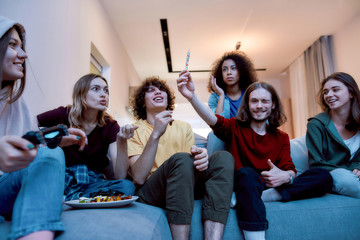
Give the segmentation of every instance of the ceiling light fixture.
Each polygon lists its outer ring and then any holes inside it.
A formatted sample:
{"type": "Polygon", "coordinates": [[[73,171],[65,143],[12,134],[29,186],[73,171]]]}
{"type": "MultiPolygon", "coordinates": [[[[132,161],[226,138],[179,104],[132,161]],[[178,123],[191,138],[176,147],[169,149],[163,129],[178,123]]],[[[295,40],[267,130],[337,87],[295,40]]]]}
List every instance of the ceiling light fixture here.
{"type": "Polygon", "coordinates": [[[241,46],[241,42],[239,41],[236,43],[235,50],[239,50],[241,46]]]}
{"type": "MultiPolygon", "coordinates": [[[[170,46],[169,32],[168,30],[167,19],[160,19],[161,29],[164,46],[165,51],[166,59],[168,70],[169,73],[180,73],[180,71],[174,71],[172,67],[171,53],[170,46]]],[[[189,71],[194,72],[210,72],[210,70],[198,70],[192,69],[189,71]]],[[[240,41],[236,43],[236,50],[239,50],[241,46],[241,42],[240,41]]],[[[256,71],[266,71],[266,68],[259,68],[261,69],[256,69],[256,71]]]]}
{"type": "MultiPolygon", "coordinates": [[[[169,34],[168,30],[167,19],[160,19],[161,28],[164,45],[165,52],[167,65],[168,67],[168,72],[171,73],[180,73],[180,71],[174,71],[172,67],[172,64],[170,46],[169,34]]],[[[191,70],[191,72],[208,72],[211,70],[191,70]]]]}

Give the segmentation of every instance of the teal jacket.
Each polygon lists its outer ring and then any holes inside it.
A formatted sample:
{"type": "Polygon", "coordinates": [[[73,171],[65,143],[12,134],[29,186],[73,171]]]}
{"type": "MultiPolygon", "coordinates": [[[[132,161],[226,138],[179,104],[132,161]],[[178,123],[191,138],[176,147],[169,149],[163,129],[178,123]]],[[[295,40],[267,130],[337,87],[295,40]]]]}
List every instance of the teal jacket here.
{"type": "Polygon", "coordinates": [[[348,147],[347,147],[336,129],[327,112],[323,112],[313,117],[308,120],[307,128],[306,141],[307,146],[309,155],[309,163],[311,168],[318,167],[325,169],[330,171],[336,168],[344,168],[352,171],[354,169],[360,169],[360,145],[352,160],[350,162],[350,151],[348,147]]]}

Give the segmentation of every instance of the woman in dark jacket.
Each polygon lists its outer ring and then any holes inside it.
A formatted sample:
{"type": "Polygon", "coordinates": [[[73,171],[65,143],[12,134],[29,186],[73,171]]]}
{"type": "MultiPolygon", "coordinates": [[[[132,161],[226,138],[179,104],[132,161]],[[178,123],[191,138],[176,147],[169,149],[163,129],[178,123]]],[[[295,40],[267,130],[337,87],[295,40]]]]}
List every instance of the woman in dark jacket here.
{"type": "Polygon", "coordinates": [[[309,153],[309,161],[311,167],[319,167],[329,171],[333,178],[333,191],[340,194],[360,198],[360,130],[360,93],[359,88],[354,79],[348,74],[342,72],[338,72],[330,75],[322,81],[321,88],[319,92],[320,104],[325,111],[309,119],[307,127],[307,145],[309,153]]]}

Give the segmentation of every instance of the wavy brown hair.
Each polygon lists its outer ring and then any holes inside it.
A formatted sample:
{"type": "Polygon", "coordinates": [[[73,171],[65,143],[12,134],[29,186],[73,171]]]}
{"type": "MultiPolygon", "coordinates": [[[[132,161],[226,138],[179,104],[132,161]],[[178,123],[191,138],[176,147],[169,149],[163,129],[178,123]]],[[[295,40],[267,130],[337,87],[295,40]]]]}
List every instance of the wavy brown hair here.
{"type": "Polygon", "coordinates": [[[25,53],[25,31],[23,27],[21,25],[17,24],[6,32],[0,40],[0,81],[1,89],[6,87],[8,88],[0,97],[1,101],[5,100],[9,103],[12,103],[19,99],[23,92],[25,88],[26,78],[26,65],[24,60],[23,66],[23,72],[24,76],[20,79],[15,81],[11,80],[6,80],[2,79],[2,71],[3,73],[2,65],[7,50],[9,46],[9,44],[11,37],[12,32],[14,29],[17,31],[22,42],[22,48],[25,53]],[[19,80],[21,82],[18,84],[19,80]]]}
{"type": "Polygon", "coordinates": [[[342,72],[335,72],[324,79],[321,83],[321,87],[319,92],[318,93],[318,100],[320,105],[324,111],[330,111],[329,107],[326,103],[324,99],[324,95],[323,90],[325,84],[330,80],[336,80],[342,82],[348,89],[349,93],[353,96],[351,99],[351,112],[348,120],[348,124],[345,125],[345,128],[351,131],[355,131],[359,129],[360,127],[360,93],[359,88],[356,82],[352,76],[346,73],[342,72]]]}
{"type": "MultiPolygon", "coordinates": [[[[222,72],[222,66],[225,60],[229,60],[230,59],[234,61],[237,69],[239,73],[239,80],[238,84],[240,89],[245,89],[251,84],[257,81],[257,74],[252,62],[248,56],[244,52],[238,51],[231,51],[225,53],[221,58],[214,62],[213,67],[211,71],[211,75],[215,77],[217,85],[224,90],[225,94],[227,90],[225,82],[224,83],[222,72]]],[[[208,83],[208,90],[210,93],[214,92],[211,86],[211,76],[208,83]]]]}
{"type": "Polygon", "coordinates": [[[276,91],[270,84],[263,82],[255,82],[248,87],[245,92],[242,103],[239,109],[238,114],[236,118],[240,120],[244,125],[249,126],[252,120],[251,114],[249,108],[249,99],[251,92],[257,89],[262,88],[266,90],[270,93],[272,97],[272,101],[275,106],[272,110],[270,115],[268,118],[268,122],[267,131],[274,131],[280,126],[286,122],[286,116],[284,113],[282,105],[279,97],[276,91]]]}
{"type": "Polygon", "coordinates": [[[175,100],[174,92],[171,89],[165,81],[160,79],[156,76],[152,76],[154,77],[149,77],[145,79],[142,83],[142,84],[136,91],[132,98],[131,103],[133,110],[134,117],[139,120],[139,119],[146,120],[147,115],[145,105],[145,95],[150,86],[154,86],[167,93],[167,100],[168,104],[166,110],[174,110],[175,100]]]}
{"type": "MultiPolygon", "coordinates": [[[[96,74],[87,74],[80,78],[75,84],[72,95],[73,103],[71,106],[68,106],[70,109],[68,120],[69,120],[70,126],[78,128],[83,129],[84,119],[84,111],[87,107],[85,99],[88,92],[90,88],[91,81],[96,78],[100,78],[105,81],[106,85],[108,85],[107,80],[103,76],[96,74]]],[[[97,119],[98,125],[101,127],[105,125],[107,120],[113,118],[104,110],[98,112],[97,119]]]]}

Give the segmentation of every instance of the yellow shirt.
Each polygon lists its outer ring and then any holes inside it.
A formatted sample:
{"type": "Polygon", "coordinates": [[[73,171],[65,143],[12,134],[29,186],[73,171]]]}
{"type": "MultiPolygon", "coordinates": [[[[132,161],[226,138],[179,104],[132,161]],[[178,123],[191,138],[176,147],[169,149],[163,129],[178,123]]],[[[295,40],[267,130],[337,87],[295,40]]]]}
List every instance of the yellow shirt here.
{"type": "MultiPolygon", "coordinates": [[[[195,141],[194,134],[191,127],[188,123],[178,120],[174,120],[171,126],[169,124],[166,130],[162,136],[160,137],[156,154],[154,163],[149,176],[156,171],[159,166],[176,153],[181,152],[185,152],[190,153],[191,146],[195,145],[195,141]]],[[[149,124],[146,120],[139,120],[134,124],[140,127],[134,132],[134,137],[128,140],[128,156],[130,157],[138,155],[141,155],[152,132],[154,127],[149,124]]]]}

